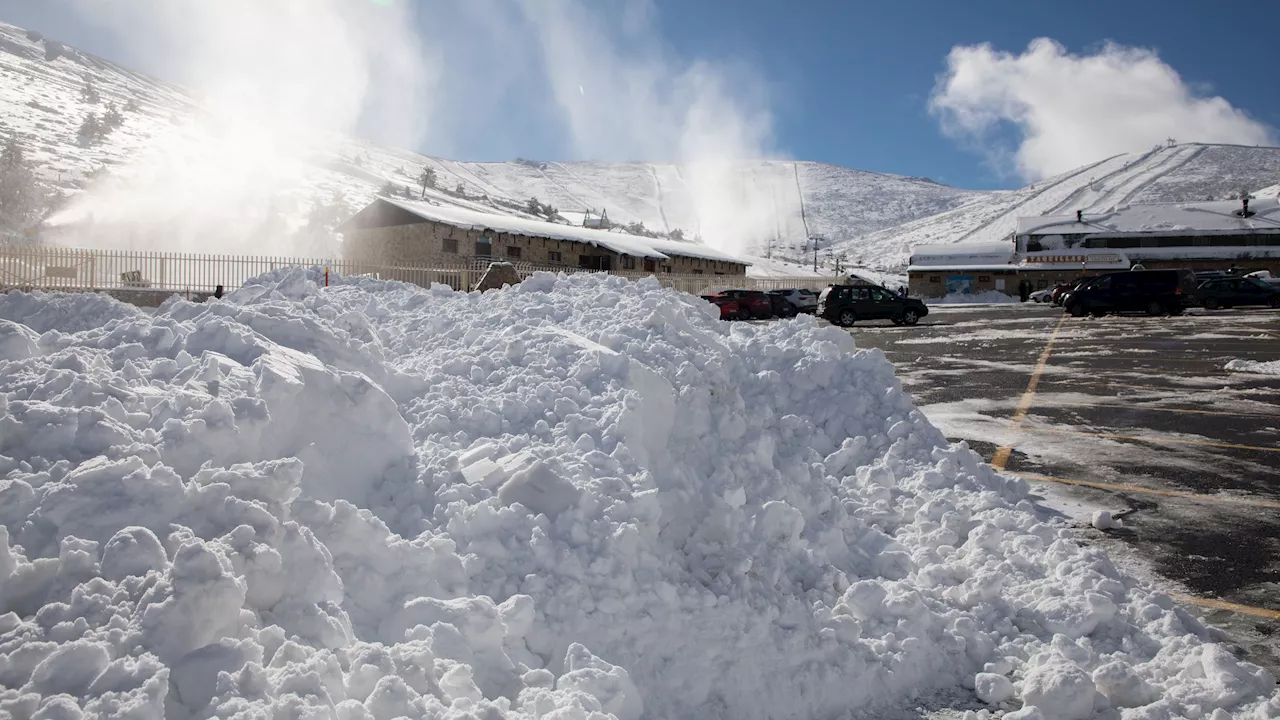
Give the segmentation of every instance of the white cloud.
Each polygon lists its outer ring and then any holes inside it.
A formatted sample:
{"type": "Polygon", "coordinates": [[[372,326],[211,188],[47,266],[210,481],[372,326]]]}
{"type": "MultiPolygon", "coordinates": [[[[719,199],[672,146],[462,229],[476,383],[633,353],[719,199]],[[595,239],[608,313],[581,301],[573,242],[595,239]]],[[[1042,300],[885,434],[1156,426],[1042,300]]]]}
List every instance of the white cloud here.
{"type": "Polygon", "coordinates": [[[976,145],[1002,170],[1012,166],[1024,179],[1037,180],[1119,153],[1142,151],[1171,137],[1181,142],[1214,142],[1248,144],[1275,144],[1275,133],[1222,98],[1200,96],[1152,50],[1108,44],[1094,54],[1074,55],[1050,38],[1035,39],[1021,55],[996,50],[989,44],[954,47],[948,56],[946,73],[939,78],[929,105],[948,135],[976,145]],[[1016,149],[1001,145],[997,138],[1001,126],[1012,125],[1019,135],[1016,149]]]}

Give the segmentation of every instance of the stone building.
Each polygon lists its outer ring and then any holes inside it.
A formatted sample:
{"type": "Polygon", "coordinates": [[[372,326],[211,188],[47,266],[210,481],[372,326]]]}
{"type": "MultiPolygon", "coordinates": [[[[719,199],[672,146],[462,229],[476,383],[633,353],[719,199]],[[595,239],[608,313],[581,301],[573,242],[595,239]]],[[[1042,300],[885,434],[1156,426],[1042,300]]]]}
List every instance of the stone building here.
{"type": "Polygon", "coordinates": [[[343,236],[343,259],[350,262],[382,267],[402,265],[454,264],[475,260],[499,260],[545,266],[608,271],[664,274],[745,276],[748,262],[700,244],[648,238],[465,209],[380,197],[337,229],[343,236]]]}

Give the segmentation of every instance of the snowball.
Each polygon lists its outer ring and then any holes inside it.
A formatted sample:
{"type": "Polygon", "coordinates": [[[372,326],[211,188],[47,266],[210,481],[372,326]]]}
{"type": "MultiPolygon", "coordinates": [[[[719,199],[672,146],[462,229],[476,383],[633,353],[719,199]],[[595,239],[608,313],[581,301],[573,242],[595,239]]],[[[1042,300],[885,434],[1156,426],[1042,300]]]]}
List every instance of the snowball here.
{"type": "Polygon", "coordinates": [[[1095,685],[1089,674],[1075,664],[1059,662],[1054,662],[1034,668],[1029,672],[1023,681],[1022,698],[1025,707],[1036,707],[1046,720],[1085,720],[1092,716],[1094,707],[1095,685]]]}
{"type": "Polygon", "coordinates": [[[1115,528],[1121,526],[1121,521],[1113,516],[1109,511],[1103,510],[1097,510],[1092,513],[1091,523],[1094,528],[1101,530],[1106,530],[1115,528]]]}
{"type": "Polygon", "coordinates": [[[984,702],[992,705],[1001,703],[1012,698],[1014,694],[1014,688],[1012,682],[1005,676],[992,673],[978,673],[974,680],[976,695],[984,702]]]}
{"type": "Polygon", "coordinates": [[[103,577],[112,580],[120,580],[129,576],[145,576],[148,572],[155,571],[163,572],[168,563],[164,550],[156,536],[149,529],[136,526],[129,526],[118,531],[104,546],[101,564],[103,577]]]}

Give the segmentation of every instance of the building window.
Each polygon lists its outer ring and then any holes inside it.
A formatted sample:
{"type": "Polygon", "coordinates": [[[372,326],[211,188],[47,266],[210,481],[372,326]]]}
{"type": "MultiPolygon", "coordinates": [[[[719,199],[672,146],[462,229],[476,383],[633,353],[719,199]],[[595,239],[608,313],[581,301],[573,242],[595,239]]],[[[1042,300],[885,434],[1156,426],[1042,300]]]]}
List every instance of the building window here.
{"type": "Polygon", "coordinates": [[[671,274],[673,269],[669,266],[664,266],[662,270],[663,270],[663,273],[667,274],[671,274]]]}
{"type": "Polygon", "coordinates": [[[929,282],[932,283],[939,283],[941,282],[941,278],[937,276],[934,276],[929,278],[929,282]]]}
{"type": "Polygon", "coordinates": [[[491,239],[487,236],[480,236],[475,245],[475,255],[478,257],[490,257],[492,254],[492,246],[491,239]]]}
{"type": "Polygon", "coordinates": [[[700,275],[704,274],[702,270],[700,269],[694,269],[690,272],[695,275],[700,275]]]}
{"type": "Polygon", "coordinates": [[[1038,289],[1044,289],[1048,287],[1048,279],[1042,279],[1037,282],[1038,289]]]}
{"type": "Polygon", "coordinates": [[[442,243],[444,253],[453,254],[458,254],[458,242],[456,238],[445,238],[442,243]]]}
{"type": "Polygon", "coordinates": [[[978,281],[981,282],[990,282],[991,279],[990,276],[979,276],[978,281]]]}
{"type": "Polygon", "coordinates": [[[548,262],[553,263],[562,263],[562,257],[561,252],[557,251],[549,251],[547,255],[548,262]]]}
{"type": "Polygon", "coordinates": [[[716,271],[718,272],[713,273],[716,275],[724,275],[725,273],[716,271]]]}
{"type": "Polygon", "coordinates": [[[621,265],[622,269],[627,270],[631,270],[635,268],[635,258],[624,254],[621,258],[621,265]]]}
{"type": "Polygon", "coordinates": [[[521,257],[521,253],[522,249],[520,247],[510,246],[506,248],[506,256],[507,258],[519,260],[521,257]]]}
{"type": "Polygon", "coordinates": [[[647,272],[651,272],[655,271],[656,267],[655,259],[647,258],[643,262],[643,270],[647,272]]]}

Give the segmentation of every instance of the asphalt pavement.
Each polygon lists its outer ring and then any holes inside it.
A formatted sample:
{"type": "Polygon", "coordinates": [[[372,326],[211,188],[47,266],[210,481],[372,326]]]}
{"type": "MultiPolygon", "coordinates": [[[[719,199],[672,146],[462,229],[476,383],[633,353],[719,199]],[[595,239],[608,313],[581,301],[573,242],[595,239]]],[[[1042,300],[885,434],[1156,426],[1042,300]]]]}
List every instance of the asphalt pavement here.
{"type": "Polygon", "coordinates": [[[1224,629],[1254,662],[1280,670],[1280,399],[1280,376],[1225,370],[1230,359],[1280,360],[1280,310],[1192,311],[1180,317],[1116,316],[1084,319],[1065,317],[1060,309],[1031,303],[1005,306],[936,307],[915,327],[898,327],[886,322],[861,323],[850,329],[860,347],[880,348],[898,368],[899,377],[918,405],[954,441],[964,440],[1000,470],[1027,478],[1049,507],[1077,505],[1076,523],[1085,526],[1078,509],[1106,508],[1122,517],[1122,527],[1106,531],[1083,529],[1084,539],[1103,545],[1130,568],[1146,572],[1208,622],[1224,629]]]}

